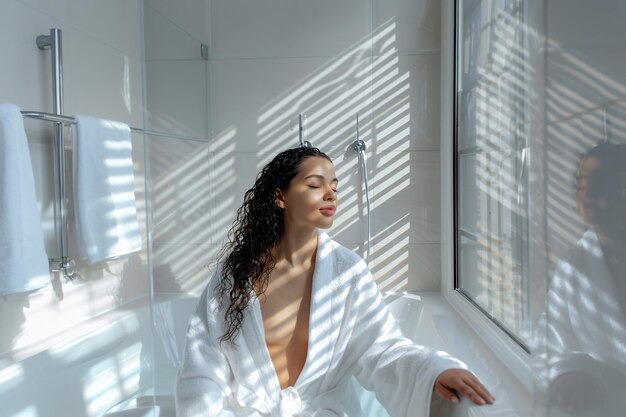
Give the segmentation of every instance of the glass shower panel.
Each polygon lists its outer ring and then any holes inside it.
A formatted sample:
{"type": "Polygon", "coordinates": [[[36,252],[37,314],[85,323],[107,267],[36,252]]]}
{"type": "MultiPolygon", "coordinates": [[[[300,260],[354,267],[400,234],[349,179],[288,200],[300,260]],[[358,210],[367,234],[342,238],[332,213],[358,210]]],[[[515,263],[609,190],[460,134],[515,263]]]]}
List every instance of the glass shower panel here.
{"type": "Polygon", "coordinates": [[[163,135],[146,135],[145,155],[147,178],[148,228],[150,239],[150,280],[151,308],[150,327],[153,336],[152,349],[144,359],[143,364],[152,382],[151,388],[135,400],[135,406],[158,407],[161,416],[174,416],[174,388],[176,373],[180,365],[188,320],[200,293],[210,277],[209,264],[215,256],[215,245],[211,245],[213,232],[210,216],[213,205],[210,199],[212,187],[209,183],[210,154],[209,149],[209,115],[208,94],[209,68],[206,51],[203,22],[209,19],[203,2],[185,3],[182,9],[172,8],[159,2],[146,0],[144,6],[145,76],[145,121],[148,130],[164,133],[163,135]]]}

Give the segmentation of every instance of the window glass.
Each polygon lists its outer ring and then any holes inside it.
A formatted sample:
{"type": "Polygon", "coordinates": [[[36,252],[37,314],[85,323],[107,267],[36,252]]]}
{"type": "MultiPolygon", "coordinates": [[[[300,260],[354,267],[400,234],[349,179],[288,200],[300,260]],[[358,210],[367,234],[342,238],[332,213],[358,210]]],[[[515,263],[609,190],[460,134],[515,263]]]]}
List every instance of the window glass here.
{"type": "Polygon", "coordinates": [[[486,1],[457,1],[456,34],[456,185],[457,277],[456,288],[522,344],[529,344],[530,324],[527,297],[528,268],[527,140],[528,112],[526,87],[528,70],[524,24],[524,1],[518,0],[486,1]]]}

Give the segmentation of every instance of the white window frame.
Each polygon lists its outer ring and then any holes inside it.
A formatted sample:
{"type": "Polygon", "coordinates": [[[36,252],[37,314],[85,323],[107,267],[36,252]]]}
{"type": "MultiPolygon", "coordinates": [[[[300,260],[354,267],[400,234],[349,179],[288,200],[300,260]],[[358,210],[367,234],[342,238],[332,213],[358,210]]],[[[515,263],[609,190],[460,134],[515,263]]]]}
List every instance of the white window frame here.
{"type": "Polygon", "coordinates": [[[516,376],[529,393],[533,390],[532,356],[464,296],[454,289],[455,272],[454,185],[454,103],[455,91],[454,84],[455,62],[455,0],[442,0],[441,51],[441,139],[440,148],[441,166],[441,270],[442,276],[441,291],[445,299],[459,314],[476,334],[492,351],[496,358],[516,376]]]}

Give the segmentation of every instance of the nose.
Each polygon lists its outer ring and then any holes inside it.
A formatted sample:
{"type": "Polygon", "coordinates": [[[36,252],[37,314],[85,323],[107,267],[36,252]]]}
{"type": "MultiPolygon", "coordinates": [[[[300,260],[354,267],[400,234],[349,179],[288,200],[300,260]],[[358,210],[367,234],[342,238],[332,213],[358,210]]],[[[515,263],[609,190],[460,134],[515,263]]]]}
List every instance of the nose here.
{"type": "Polygon", "coordinates": [[[327,186],[325,187],[325,191],[324,200],[327,201],[333,201],[336,199],[336,195],[331,186],[327,186]]]}

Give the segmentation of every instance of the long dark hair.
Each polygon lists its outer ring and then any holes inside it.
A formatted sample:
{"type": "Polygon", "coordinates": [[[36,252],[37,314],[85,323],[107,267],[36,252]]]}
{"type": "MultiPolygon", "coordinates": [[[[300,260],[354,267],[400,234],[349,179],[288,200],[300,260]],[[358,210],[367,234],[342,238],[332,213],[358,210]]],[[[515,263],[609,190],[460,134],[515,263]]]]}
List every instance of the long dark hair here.
{"type": "Polygon", "coordinates": [[[291,181],[297,174],[300,163],[310,157],[323,157],[332,162],[328,156],[316,148],[301,147],[284,151],[275,156],[271,162],[267,164],[257,176],[254,186],[245,193],[244,202],[237,212],[236,218],[228,234],[229,241],[222,251],[222,273],[217,287],[222,309],[224,305],[224,300],[228,298],[228,306],[225,312],[226,332],[219,340],[233,343],[241,327],[244,317],[244,310],[248,307],[252,293],[258,288],[263,294],[267,287],[269,276],[276,264],[271,252],[285,233],[283,210],[276,205],[277,189],[286,191],[291,181]]]}
{"type": "Polygon", "coordinates": [[[609,232],[624,231],[624,224],[626,216],[626,144],[603,141],[586,152],[580,159],[576,176],[576,189],[578,193],[583,171],[583,163],[587,158],[596,158],[599,164],[587,178],[586,196],[596,203],[592,205],[596,220],[596,225],[609,232]],[[597,204],[597,201],[604,201],[603,205],[597,204]]]}

